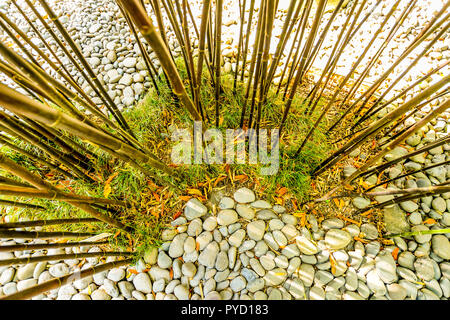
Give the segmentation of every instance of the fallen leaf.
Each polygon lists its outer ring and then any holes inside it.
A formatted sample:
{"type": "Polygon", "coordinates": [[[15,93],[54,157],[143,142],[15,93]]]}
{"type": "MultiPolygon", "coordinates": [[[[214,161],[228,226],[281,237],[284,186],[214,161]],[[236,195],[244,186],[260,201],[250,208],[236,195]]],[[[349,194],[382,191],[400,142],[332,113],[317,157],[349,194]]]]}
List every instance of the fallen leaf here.
{"type": "Polygon", "coordinates": [[[278,189],[276,193],[280,196],[282,196],[289,190],[285,187],[280,188],[279,191],[278,189]]]}
{"type": "Polygon", "coordinates": [[[177,219],[181,214],[182,212],[180,211],[182,210],[178,211],[173,215],[173,219],[177,219]]]}
{"type": "Polygon", "coordinates": [[[218,183],[226,179],[228,177],[226,176],[219,176],[215,181],[213,185],[215,186],[213,187],[216,187],[218,183]]]}
{"type": "Polygon", "coordinates": [[[298,210],[297,200],[296,199],[292,199],[292,204],[295,210],[298,210]]]}
{"type": "Polygon", "coordinates": [[[194,195],[203,196],[202,192],[201,191],[197,189],[191,188],[192,189],[187,189],[188,193],[194,195]]]}
{"type": "Polygon", "coordinates": [[[182,196],[178,197],[178,198],[183,201],[187,201],[191,199],[193,197],[189,196],[182,196]]]}
{"type": "Polygon", "coordinates": [[[118,172],[116,172],[110,176],[105,182],[105,184],[103,194],[105,198],[108,198],[109,195],[112,191],[112,189],[110,184],[113,179],[118,175],[118,172]]]}
{"type": "Polygon", "coordinates": [[[393,250],[392,255],[395,261],[396,260],[398,259],[399,248],[397,247],[393,250]]]}
{"type": "Polygon", "coordinates": [[[105,185],[106,184],[112,183],[111,182],[118,174],[118,172],[113,173],[110,177],[109,175],[108,179],[105,181],[105,185]]]}
{"type": "Polygon", "coordinates": [[[248,180],[248,176],[246,175],[236,175],[234,178],[234,180],[238,180],[242,182],[248,180]]]}
{"type": "Polygon", "coordinates": [[[336,262],[333,256],[331,254],[329,257],[331,268],[332,275],[333,274],[337,273],[336,272],[336,262]]]}
{"type": "Polygon", "coordinates": [[[157,202],[160,202],[160,197],[157,193],[153,192],[152,193],[157,202]]]}
{"type": "Polygon", "coordinates": [[[333,198],[333,201],[338,208],[340,208],[340,203],[339,199],[335,198],[333,198]]]}
{"type": "Polygon", "coordinates": [[[370,214],[375,210],[371,209],[369,210],[364,212],[359,215],[361,216],[366,216],[370,214]]]}
{"type": "Polygon", "coordinates": [[[362,239],[356,236],[355,235],[354,240],[359,241],[363,243],[367,243],[366,244],[370,242],[367,240],[362,239]]]}

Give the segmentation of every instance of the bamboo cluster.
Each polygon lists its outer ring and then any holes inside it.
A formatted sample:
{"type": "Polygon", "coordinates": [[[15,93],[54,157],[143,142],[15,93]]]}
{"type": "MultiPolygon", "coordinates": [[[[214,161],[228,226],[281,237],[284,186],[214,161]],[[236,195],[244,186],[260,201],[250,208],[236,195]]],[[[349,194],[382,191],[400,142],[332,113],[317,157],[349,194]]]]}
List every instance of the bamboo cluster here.
{"type": "MultiPolygon", "coordinates": [[[[343,77],[337,77],[336,71],[357,35],[368,26],[367,22],[380,8],[381,0],[368,7],[368,0],[338,1],[329,12],[326,0],[291,0],[282,16],[282,25],[279,37],[274,36],[273,30],[281,12],[278,0],[240,0],[237,45],[234,63],[232,93],[241,99],[239,126],[243,130],[263,128],[266,118],[270,99],[279,97],[282,102],[278,127],[281,133],[294,110],[294,102],[300,95],[312,124],[294,147],[294,157],[299,157],[314,140],[319,127],[333,115],[332,121],[327,125],[327,135],[334,140],[335,150],[315,168],[311,175],[315,177],[335,168],[355,150],[370,143],[383,135],[390,136],[381,144],[377,144],[372,153],[356,171],[316,201],[324,201],[338,196],[341,186],[351,184],[355,179],[381,173],[403,160],[449,142],[448,136],[427,144],[406,156],[382,163],[383,157],[450,107],[448,61],[425,73],[417,80],[401,88],[402,81],[438,41],[446,37],[450,28],[448,0],[433,16],[393,62],[378,76],[373,76],[381,56],[386,53],[418,1],[391,1],[362,51],[343,77]],[[338,30],[329,55],[316,80],[312,81],[311,72],[330,36],[330,30],[338,30]],[[424,114],[419,121],[406,127],[407,119],[417,114],[424,114]],[[439,79],[418,91],[419,86],[437,75],[439,79]],[[337,24],[335,18],[344,13],[344,23],[337,24]],[[373,81],[367,86],[363,85],[370,77],[373,81]],[[387,98],[395,89],[397,93],[391,98],[387,98]]],[[[46,210],[41,204],[31,203],[35,199],[62,201],[88,213],[92,217],[0,223],[0,238],[41,239],[62,239],[90,237],[93,233],[44,231],[21,229],[77,223],[105,223],[124,232],[133,232],[133,227],[122,222],[121,217],[110,214],[112,208],[128,208],[131,204],[121,200],[84,196],[55,187],[58,180],[79,180],[92,186],[99,183],[95,173],[100,150],[136,169],[156,182],[169,184],[181,178],[179,172],[150,152],[136,137],[125,117],[108,94],[105,87],[53,10],[45,0],[12,2],[23,19],[43,43],[44,48],[37,46],[18,25],[0,11],[0,28],[12,45],[0,41],[0,72],[14,83],[14,88],[0,82],[0,143],[8,152],[0,152],[0,197],[0,205],[37,210],[46,210]],[[16,163],[10,155],[19,155],[39,168],[33,172],[22,163],[16,163]],[[81,86],[85,81],[105,108],[99,107],[81,86]],[[41,30],[47,31],[58,50],[68,59],[63,59],[47,41],[41,30]],[[79,74],[81,79],[75,79],[69,71],[69,63],[79,74]],[[51,171],[57,178],[50,182],[44,176],[51,171]]],[[[199,25],[187,0],[150,0],[147,6],[140,0],[115,0],[129,27],[146,67],[149,77],[158,95],[164,85],[171,90],[175,107],[184,109],[193,121],[201,121],[204,130],[211,126],[221,128],[221,118],[229,111],[222,98],[224,91],[222,61],[223,17],[225,9],[223,0],[202,0],[199,25]],[[167,35],[171,29],[179,46],[187,77],[183,79],[175,61],[175,53],[171,52],[167,35]],[[214,91],[214,100],[207,102],[202,101],[202,91],[207,85],[214,91]],[[159,74],[149,50],[155,54],[164,72],[159,74]]],[[[447,160],[379,182],[361,196],[395,195],[394,200],[373,204],[373,209],[428,195],[449,192],[448,182],[434,187],[395,191],[371,191],[377,187],[420,172],[447,165],[447,160]]],[[[133,253],[104,251],[100,253],[11,259],[0,261],[0,265],[13,265],[33,262],[101,256],[129,256],[133,253]]],[[[69,282],[73,277],[67,276],[44,283],[2,299],[25,299],[69,282]]],[[[0,247],[0,251],[34,250],[95,244],[80,241],[67,243],[27,244],[0,247]]],[[[131,258],[81,271],[76,275],[82,277],[130,262],[131,258]]]]}

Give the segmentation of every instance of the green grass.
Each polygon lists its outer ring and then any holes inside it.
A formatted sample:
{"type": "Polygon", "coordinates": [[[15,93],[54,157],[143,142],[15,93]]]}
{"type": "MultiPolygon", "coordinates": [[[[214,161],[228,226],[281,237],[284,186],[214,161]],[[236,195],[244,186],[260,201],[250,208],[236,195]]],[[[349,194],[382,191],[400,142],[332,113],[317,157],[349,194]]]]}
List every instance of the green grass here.
{"type": "MultiPolygon", "coordinates": [[[[145,176],[134,168],[115,159],[94,147],[89,147],[91,151],[95,151],[99,156],[95,166],[103,182],[114,173],[118,174],[111,182],[111,192],[108,197],[112,199],[123,199],[134,203],[131,209],[120,209],[114,216],[125,224],[134,226],[136,231],[132,236],[122,233],[117,234],[111,244],[114,248],[127,249],[134,247],[140,257],[151,246],[159,246],[161,232],[176,211],[184,204],[175,197],[168,202],[172,212],[163,216],[157,217],[148,213],[156,207],[151,201],[152,191],[161,192],[161,189],[156,190],[145,176]]],[[[271,176],[261,176],[258,171],[265,165],[235,164],[230,165],[230,169],[237,174],[244,174],[258,181],[259,186],[264,186],[265,197],[270,200],[279,188],[284,187],[300,202],[307,198],[311,187],[310,172],[326,155],[330,148],[324,134],[325,128],[321,124],[298,158],[293,157],[304,136],[318,115],[316,111],[312,116],[305,115],[308,107],[302,104],[303,98],[298,95],[293,100],[291,111],[284,128],[280,150],[281,161],[278,173],[271,176]]],[[[137,138],[142,144],[166,163],[170,163],[171,148],[175,144],[171,140],[171,128],[192,128],[192,122],[189,115],[182,106],[176,105],[165,83],[161,80],[158,84],[160,91],[159,96],[155,89],[150,89],[137,105],[124,111],[124,115],[137,138]]],[[[238,128],[241,114],[245,85],[239,84],[236,95],[232,94],[233,74],[226,74],[222,76],[223,91],[221,95],[220,116],[220,129],[225,133],[226,128],[238,128]]],[[[25,217],[36,219],[49,219],[75,217],[88,217],[87,213],[83,212],[64,202],[44,200],[33,200],[32,203],[43,205],[49,209],[39,212],[26,209],[2,209],[4,213],[13,214],[15,220],[25,217]]],[[[182,172],[183,180],[178,184],[181,190],[195,186],[200,182],[217,177],[225,173],[223,164],[202,165],[182,165],[177,168],[182,172]]],[[[263,110],[264,114],[261,128],[277,128],[282,117],[284,103],[271,92],[263,110]]],[[[205,67],[201,95],[201,101],[213,124],[215,112],[214,90],[209,84],[208,73],[205,67]]],[[[78,180],[70,182],[70,188],[79,194],[95,197],[104,197],[105,183],[90,185],[78,180]]],[[[117,232],[101,222],[95,224],[58,226],[58,230],[74,231],[117,232]]],[[[10,157],[37,173],[41,167],[15,152],[3,147],[2,151],[7,152],[10,157]]],[[[177,63],[184,80],[186,76],[182,64],[178,59],[177,63]]],[[[27,146],[27,150],[36,151],[34,148],[27,146]]],[[[321,110],[319,105],[315,110],[321,110]]]]}
{"type": "MultiPolygon", "coordinates": [[[[321,123],[311,139],[306,145],[299,157],[292,158],[306,133],[319,115],[322,103],[321,101],[312,116],[306,116],[307,106],[302,104],[303,98],[298,94],[293,101],[290,113],[285,124],[280,149],[280,168],[277,174],[272,176],[261,176],[257,174],[263,165],[240,165],[236,164],[230,166],[237,172],[258,178],[265,187],[268,197],[272,196],[277,187],[286,186],[301,202],[307,196],[310,190],[310,172],[323,160],[330,149],[325,132],[325,124],[321,123]]],[[[245,94],[245,84],[238,85],[236,95],[232,93],[233,81],[233,74],[226,74],[221,77],[223,91],[221,95],[220,114],[220,128],[225,138],[225,128],[238,128],[245,94]]],[[[160,97],[156,96],[154,91],[144,97],[144,102],[135,111],[140,113],[140,110],[157,114],[161,113],[161,108],[167,108],[173,115],[172,123],[179,128],[191,128],[192,124],[187,112],[174,107],[172,102],[166,99],[171,99],[170,95],[164,94],[160,97]],[[157,109],[153,111],[149,111],[153,108],[157,109]]],[[[264,107],[261,128],[277,128],[281,120],[284,106],[284,102],[280,98],[275,97],[274,90],[270,94],[267,103],[264,107]]],[[[223,173],[223,165],[185,165],[180,168],[185,172],[186,185],[191,185],[203,180],[208,176],[223,173]]],[[[209,75],[205,68],[202,86],[201,97],[202,104],[206,109],[211,121],[209,125],[212,128],[215,121],[215,108],[214,91],[209,84],[209,75]]],[[[171,145],[166,136],[165,149],[160,151],[159,156],[165,160],[169,159],[167,151],[171,151],[171,145]]],[[[160,130],[165,130],[161,126],[158,130],[148,129],[156,134],[152,137],[158,140],[160,130]]],[[[250,106],[248,102],[246,115],[248,115],[250,106]]],[[[178,60],[179,68],[183,68],[178,60]]]]}

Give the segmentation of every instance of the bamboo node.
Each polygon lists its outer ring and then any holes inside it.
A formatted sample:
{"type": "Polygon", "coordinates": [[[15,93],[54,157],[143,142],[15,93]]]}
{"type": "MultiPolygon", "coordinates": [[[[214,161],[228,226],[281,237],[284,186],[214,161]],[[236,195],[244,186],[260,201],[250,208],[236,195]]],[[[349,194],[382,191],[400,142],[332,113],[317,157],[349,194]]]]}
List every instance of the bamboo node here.
{"type": "Polygon", "coordinates": [[[122,143],[120,143],[120,147],[117,151],[116,149],[116,152],[119,153],[122,151],[124,150],[122,150],[124,146],[124,144],[122,143]]]}
{"type": "Polygon", "coordinates": [[[57,119],[53,123],[48,125],[48,126],[53,128],[54,127],[59,124],[61,120],[63,115],[61,114],[63,113],[59,112],[58,113],[57,119]]]}

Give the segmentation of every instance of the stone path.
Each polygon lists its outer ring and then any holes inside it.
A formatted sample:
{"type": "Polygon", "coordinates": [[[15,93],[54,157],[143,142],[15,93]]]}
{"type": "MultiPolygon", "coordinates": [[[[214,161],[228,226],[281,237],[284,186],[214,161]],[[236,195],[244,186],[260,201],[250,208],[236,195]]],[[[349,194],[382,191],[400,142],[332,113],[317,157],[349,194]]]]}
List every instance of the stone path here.
{"type": "MultiPolygon", "coordinates": [[[[351,300],[410,299],[429,300],[448,299],[450,295],[450,244],[446,235],[422,235],[408,241],[395,237],[395,245],[384,246],[377,240],[380,236],[375,225],[367,223],[361,225],[349,224],[338,218],[330,218],[323,221],[320,226],[313,215],[309,215],[308,221],[312,228],[299,227],[297,217],[288,213],[284,207],[256,198],[254,192],[246,188],[240,188],[232,195],[222,196],[218,202],[209,203],[210,209],[194,198],[187,202],[182,216],[171,222],[171,226],[163,231],[162,238],[164,242],[160,249],[153,248],[134,266],[118,268],[89,277],[37,297],[34,299],[83,300],[135,299],[140,300],[195,300],[199,299],[214,300],[247,299],[261,300],[272,299],[351,300]],[[360,238],[364,241],[355,241],[354,237],[360,238]]],[[[0,268],[0,294],[10,294],[35,284],[67,274],[72,270],[77,270],[78,259],[72,261],[29,264],[18,268],[8,267],[0,268]]],[[[4,259],[31,252],[0,253],[0,259],[4,259]]],[[[88,258],[82,269],[98,264],[98,258],[88,258]]],[[[48,254],[71,252],[71,249],[49,250],[48,254]]],[[[416,224],[412,228],[426,229],[424,224],[416,224]]],[[[35,251],[32,256],[44,253],[35,251]]],[[[94,246],[89,252],[99,249],[94,246]]],[[[14,243],[10,241],[0,245],[14,243]]]]}
{"type": "MultiPolygon", "coordinates": [[[[107,88],[108,93],[120,109],[135,104],[152,85],[138,47],[125,21],[113,0],[73,0],[69,1],[49,0],[56,13],[60,14],[60,19],[80,48],[100,80],[107,88]]],[[[409,15],[379,59],[380,63],[370,73],[363,85],[370,84],[382,74],[396,59],[400,55],[436,12],[443,6],[444,0],[419,0],[416,6],[409,15]]],[[[392,5],[391,1],[385,0],[377,8],[345,50],[336,68],[336,74],[346,75],[352,65],[361,54],[363,49],[368,43],[392,5]]],[[[222,38],[223,72],[229,72],[235,68],[239,34],[239,12],[235,10],[238,0],[224,0],[223,34],[222,38]]],[[[430,51],[386,97],[388,99],[447,59],[450,52],[447,42],[444,38],[433,45],[430,51]]],[[[320,70],[326,62],[340,31],[338,27],[343,24],[351,7],[348,7],[337,15],[312,69],[320,70]]],[[[46,50],[34,31],[29,27],[9,0],[5,0],[0,5],[0,9],[8,15],[41,49],[46,50]]],[[[271,47],[271,54],[275,51],[277,38],[281,32],[289,1],[281,1],[274,24],[274,42],[271,47]]],[[[391,29],[387,28],[380,35],[357,70],[357,74],[361,73],[391,29]]],[[[169,20],[164,17],[169,45],[175,57],[180,56],[181,50],[171,29],[169,20]]],[[[69,71],[80,83],[82,88],[93,97],[94,102],[101,105],[101,101],[74,67],[69,66],[69,71]]],[[[202,1],[189,1],[198,27],[199,27],[202,1]]],[[[392,26],[393,22],[400,14],[409,1],[401,2],[388,26],[392,26]]],[[[36,25],[50,44],[56,49],[55,43],[39,22],[36,25]]],[[[144,45],[150,53],[150,57],[157,68],[162,72],[159,61],[144,40],[144,45]]],[[[409,99],[426,86],[426,82],[407,93],[405,99],[409,99]]],[[[193,46],[197,47],[197,41],[193,26],[190,23],[189,28],[193,46]]],[[[361,15],[363,16],[375,5],[376,0],[369,0],[361,15]]],[[[390,79],[395,79],[404,69],[406,61],[394,71],[390,79]]],[[[250,40],[253,44],[257,22],[254,18],[250,40]]],[[[282,71],[281,66],[274,77],[274,83],[278,84],[282,71]]],[[[324,22],[332,15],[331,7],[324,14],[324,22]]],[[[22,6],[34,22],[34,16],[26,6],[22,6]]],[[[418,53],[429,42],[426,42],[413,52],[418,53]]],[[[69,62],[59,50],[58,55],[63,58],[64,64],[69,62]]],[[[436,81],[441,76],[433,75],[429,81],[436,81]]],[[[432,106],[442,101],[442,97],[431,103],[432,106]]],[[[49,66],[42,61],[43,69],[50,70],[49,66]]],[[[0,40],[7,39],[0,30],[0,40]]],[[[448,73],[450,66],[443,68],[443,73],[448,73]]],[[[317,80],[320,73],[316,71],[313,76],[317,80]]],[[[288,39],[287,48],[291,45],[293,39],[288,39]]],[[[311,13],[309,26],[312,22],[313,16],[311,13]]],[[[192,53],[197,56],[197,48],[192,53]]],[[[284,65],[285,56],[280,63],[284,65]]],[[[251,56],[252,45],[248,54],[251,56]]]]}
{"type": "MultiPolygon", "coordinates": [[[[375,225],[366,222],[359,226],[331,217],[319,223],[312,214],[309,218],[310,229],[300,227],[296,217],[282,207],[257,198],[252,190],[240,189],[235,193],[222,196],[216,204],[217,210],[213,211],[196,200],[188,201],[183,216],[172,222],[172,227],[164,231],[164,243],[161,248],[151,250],[134,266],[119,268],[77,281],[35,299],[227,299],[448,299],[450,295],[450,253],[449,234],[416,236],[412,239],[394,238],[395,245],[384,245],[378,240],[380,235],[375,225]],[[365,241],[354,240],[355,236],[365,241]]],[[[112,1],[56,1],[58,9],[71,14],[61,20],[75,36],[84,53],[107,86],[112,97],[121,108],[136,102],[150,85],[136,46],[122,19],[116,22],[117,10],[113,10],[112,1]],[[100,30],[106,31],[100,35],[94,33],[100,30]]],[[[450,228],[450,192],[437,196],[430,196],[388,207],[383,210],[387,231],[396,232],[450,228]]],[[[0,267],[0,294],[10,294],[46,280],[64,275],[78,268],[79,260],[31,264],[19,267],[0,267]]],[[[450,133],[450,112],[445,112],[386,156],[386,161],[401,156],[450,133]]],[[[446,144],[397,164],[386,173],[390,178],[437,163],[449,160],[450,145],[446,144]]],[[[400,189],[435,185],[450,180],[450,165],[444,165],[389,183],[387,189],[400,189]]],[[[442,40],[399,87],[404,87],[448,57],[448,46],[442,40]]],[[[381,67],[386,66],[421,29],[411,22],[401,29],[401,34],[393,45],[398,47],[387,51],[381,67]]],[[[424,0],[420,8],[409,16],[419,18],[420,25],[442,6],[440,2],[424,0]]],[[[0,253],[0,259],[47,254],[72,253],[70,248],[46,251],[0,253]]],[[[233,68],[233,52],[236,41],[225,39],[225,50],[224,68],[233,68]]],[[[364,156],[364,150],[356,150],[351,155],[348,166],[344,168],[344,177],[355,171],[357,157],[364,156]]],[[[403,123],[405,127],[417,122],[434,104],[442,103],[442,99],[437,99],[433,105],[425,107],[403,123]]],[[[369,205],[368,199],[356,198],[352,202],[355,207],[362,209],[369,205]]],[[[380,14],[373,17],[369,25],[374,25],[389,8],[386,0],[380,14]]],[[[12,5],[6,0],[0,8],[13,16],[12,5]]],[[[230,35],[237,26],[229,14],[227,21],[230,35]]],[[[87,268],[98,263],[98,258],[89,258],[82,268],[87,268]]],[[[370,186],[377,182],[377,176],[370,176],[364,182],[370,186]]],[[[177,52],[173,35],[169,31],[170,45],[177,52]]],[[[23,241],[0,241],[0,245],[24,242],[23,241]]],[[[355,61],[356,49],[346,59],[355,61]]],[[[376,197],[377,201],[389,200],[388,196],[376,197]]],[[[80,251],[94,251],[100,248],[86,248],[80,251]]],[[[373,191],[386,190],[380,187],[373,191]]],[[[29,35],[35,37],[29,29],[29,35]]]]}

